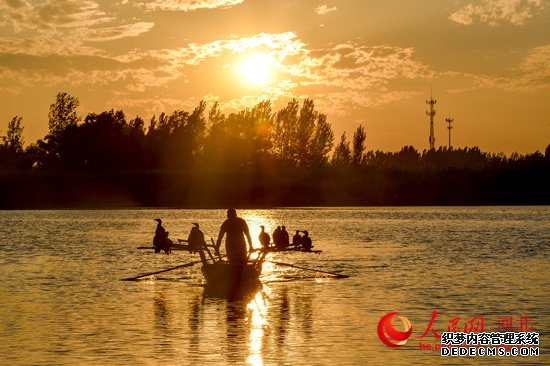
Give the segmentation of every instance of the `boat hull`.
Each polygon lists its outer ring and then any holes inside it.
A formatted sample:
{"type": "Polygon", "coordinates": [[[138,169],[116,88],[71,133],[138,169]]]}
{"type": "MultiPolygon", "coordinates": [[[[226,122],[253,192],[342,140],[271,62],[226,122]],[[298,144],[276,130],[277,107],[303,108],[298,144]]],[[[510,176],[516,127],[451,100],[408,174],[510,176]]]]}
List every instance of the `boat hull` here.
{"type": "Polygon", "coordinates": [[[261,271],[261,265],[252,264],[240,265],[231,264],[224,262],[217,262],[204,264],[201,269],[207,284],[207,290],[212,294],[218,294],[224,296],[245,292],[250,289],[254,289],[261,285],[259,278],[261,271]]]}

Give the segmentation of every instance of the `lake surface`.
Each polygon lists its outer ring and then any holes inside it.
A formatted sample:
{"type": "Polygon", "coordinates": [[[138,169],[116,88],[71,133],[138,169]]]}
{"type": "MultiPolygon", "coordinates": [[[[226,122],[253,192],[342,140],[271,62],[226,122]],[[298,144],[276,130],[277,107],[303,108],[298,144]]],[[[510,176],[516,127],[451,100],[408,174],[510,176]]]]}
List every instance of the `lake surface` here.
{"type": "MultiPolygon", "coordinates": [[[[271,233],[277,225],[286,225],[290,232],[307,229],[321,253],[271,253],[267,259],[351,276],[345,280],[266,262],[262,276],[262,289],[238,300],[209,297],[203,289],[199,266],[166,272],[143,281],[133,282],[120,280],[197,260],[198,256],[181,251],[166,255],[135,249],[141,245],[150,245],[155,227],[154,218],[161,217],[172,239],[186,238],[193,222],[199,222],[207,238],[215,237],[225,217],[225,210],[170,210],[158,209],[106,210],[0,211],[0,364],[5,365],[323,365],[407,364],[550,364],[550,207],[411,207],[403,208],[310,208],[237,211],[248,223],[257,246],[261,224],[271,233]],[[509,326],[518,331],[528,326],[540,334],[540,355],[536,357],[441,357],[439,352],[420,349],[422,345],[439,343],[431,329],[441,333],[454,323],[459,329],[483,321],[485,332],[509,326]],[[412,336],[403,347],[389,348],[380,341],[376,330],[381,317],[395,311],[412,322],[412,336]],[[434,310],[438,313],[426,336],[420,338],[428,327],[434,310]]],[[[396,330],[401,324],[393,320],[396,330]]]]}

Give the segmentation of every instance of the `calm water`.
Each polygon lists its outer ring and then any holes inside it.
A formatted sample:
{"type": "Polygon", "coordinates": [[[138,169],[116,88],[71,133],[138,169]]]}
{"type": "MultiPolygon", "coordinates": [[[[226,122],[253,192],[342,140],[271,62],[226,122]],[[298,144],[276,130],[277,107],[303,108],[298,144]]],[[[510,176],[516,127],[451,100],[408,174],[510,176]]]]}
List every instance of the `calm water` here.
{"type": "Polygon", "coordinates": [[[131,283],[120,279],[166,268],[199,259],[187,253],[156,254],[135,247],[150,244],[155,226],[153,218],[161,217],[172,238],[186,238],[192,222],[198,221],[208,238],[216,235],[225,214],[222,210],[9,211],[0,211],[0,365],[143,365],[236,364],[267,365],[466,364],[497,363],[550,364],[550,207],[486,207],[478,208],[368,208],[243,210],[238,213],[248,221],[256,241],[260,224],[272,230],[281,223],[291,230],[308,229],[320,254],[290,253],[270,254],[270,259],[307,267],[349,274],[349,279],[338,279],[265,263],[262,290],[236,302],[205,296],[198,266],[164,273],[153,279],[131,283]],[[438,334],[447,329],[450,320],[460,317],[459,326],[477,316],[483,316],[485,331],[496,331],[499,319],[511,319],[514,329],[528,318],[529,326],[541,334],[540,357],[442,358],[437,352],[418,349],[421,343],[438,343],[431,332],[421,339],[435,309],[437,315],[433,325],[438,334]],[[381,317],[393,310],[413,323],[413,335],[405,346],[394,350],[380,343],[376,328],[381,317]]]}

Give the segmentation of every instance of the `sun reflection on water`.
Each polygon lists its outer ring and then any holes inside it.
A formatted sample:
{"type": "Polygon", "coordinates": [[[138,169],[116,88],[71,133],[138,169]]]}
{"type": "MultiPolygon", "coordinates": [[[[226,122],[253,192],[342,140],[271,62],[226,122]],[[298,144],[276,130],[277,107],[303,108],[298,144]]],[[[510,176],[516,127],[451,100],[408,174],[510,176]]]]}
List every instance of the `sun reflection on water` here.
{"type": "Polygon", "coordinates": [[[262,352],[262,349],[264,337],[264,332],[268,325],[266,313],[267,313],[267,296],[260,290],[253,299],[249,303],[247,307],[249,311],[249,321],[251,325],[249,337],[248,348],[249,353],[246,362],[248,364],[256,366],[264,364],[262,352]]]}

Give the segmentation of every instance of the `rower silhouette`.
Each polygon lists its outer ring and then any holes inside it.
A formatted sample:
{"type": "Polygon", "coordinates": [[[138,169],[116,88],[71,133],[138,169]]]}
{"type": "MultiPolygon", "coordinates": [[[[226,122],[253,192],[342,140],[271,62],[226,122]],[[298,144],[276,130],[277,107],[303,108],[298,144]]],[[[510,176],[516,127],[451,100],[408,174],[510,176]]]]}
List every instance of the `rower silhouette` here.
{"type": "Polygon", "coordinates": [[[313,247],[311,237],[310,239],[308,231],[303,231],[304,234],[302,238],[302,246],[304,251],[311,251],[311,250],[313,247]]]}
{"type": "Polygon", "coordinates": [[[302,237],[299,230],[296,230],[296,232],[294,236],[293,237],[292,241],[292,245],[296,247],[297,248],[301,246],[302,244],[302,237]]]}
{"type": "Polygon", "coordinates": [[[252,242],[248,226],[245,220],[238,217],[235,209],[227,209],[227,218],[221,226],[216,245],[216,250],[219,254],[219,247],[224,236],[226,236],[226,241],[225,245],[228,258],[230,264],[235,264],[244,265],[247,261],[247,251],[245,239],[248,241],[249,249],[252,253],[253,249],[252,242]]]}
{"type": "Polygon", "coordinates": [[[281,247],[283,248],[287,248],[290,244],[289,239],[289,235],[287,231],[286,230],[286,226],[282,226],[280,234],[281,239],[281,247]]]}
{"type": "Polygon", "coordinates": [[[259,235],[259,240],[262,246],[262,247],[267,248],[269,247],[271,240],[271,239],[268,233],[266,231],[265,233],[265,228],[264,226],[260,226],[261,228],[261,232],[259,235]]]}
{"type": "Polygon", "coordinates": [[[283,246],[282,243],[282,231],[281,226],[277,226],[273,233],[273,242],[277,248],[281,248],[283,246]]]}

